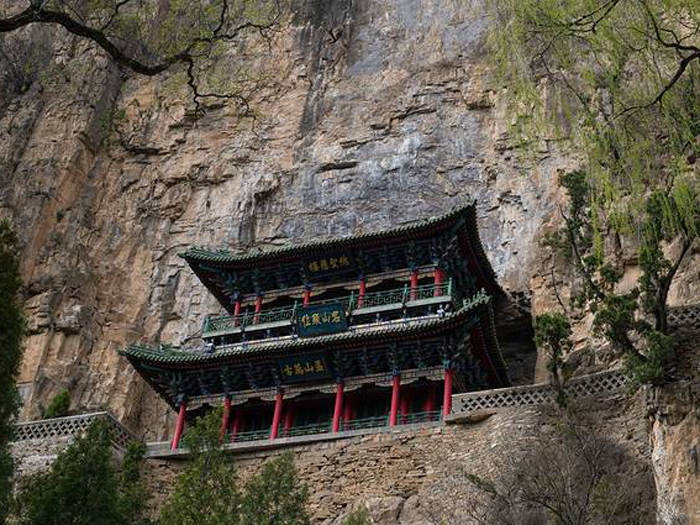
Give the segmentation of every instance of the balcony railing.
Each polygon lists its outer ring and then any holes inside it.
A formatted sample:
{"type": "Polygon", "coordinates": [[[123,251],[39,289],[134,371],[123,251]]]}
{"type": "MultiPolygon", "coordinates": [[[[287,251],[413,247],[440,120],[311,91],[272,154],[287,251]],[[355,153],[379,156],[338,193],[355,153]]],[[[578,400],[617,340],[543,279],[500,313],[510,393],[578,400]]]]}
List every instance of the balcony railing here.
{"type": "Polygon", "coordinates": [[[441,411],[429,411],[425,412],[412,413],[408,414],[399,416],[399,424],[404,425],[438,421],[441,419],[441,411]]]}
{"type": "Polygon", "coordinates": [[[260,429],[262,430],[257,430],[242,432],[237,433],[235,437],[231,439],[234,443],[267,440],[270,438],[270,429],[260,429]]]}
{"type": "Polygon", "coordinates": [[[292,437],[323,434],[331,432],[332,426],[331,428],[332,423],[329,421],[318,424],[312,424],[295,427],[286,430],[280,427],[278,435],[280,437],[292,437]]]}
{"type": "Polygon", "coordinates": [[[389,415],[374,417],[352,420],[347,422],[343,421],[340,428],[344,431],[358,430],[369,428],[379,428],[388,426],[389,422],[389,415]]]}
{"type": "MultiPolygon", "coordinates": [[[[415,301],[421,301],[436,297],[443,297],[445,302],[451,301],[452,281],[450,280],[446,283],[422,285],[412,289],[407,286],[400,289],[368,293],[361,296],[354,293],[343,297],[311,302],[309,306],[341,303],[349,313],[361,314],[368,309],[386,306],[394,306],[399,307],[415,301]]],[[[291,325],[296,321],[296,315],[300,306],[296,304],[294,306],[269,309],[258,313],[250,312],[234,316],[206,317],[203,328],[203,336],[205,337],[219,333],[224,333],[259,325],[270,325],[276,323],[287,323],[291,325]]]]}

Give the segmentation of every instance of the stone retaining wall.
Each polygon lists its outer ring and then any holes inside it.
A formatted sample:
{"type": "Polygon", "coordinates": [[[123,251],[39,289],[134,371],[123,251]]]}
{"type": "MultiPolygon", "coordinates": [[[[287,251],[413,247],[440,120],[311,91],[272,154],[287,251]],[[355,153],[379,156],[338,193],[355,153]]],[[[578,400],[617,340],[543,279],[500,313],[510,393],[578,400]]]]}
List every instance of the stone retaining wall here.
{"type": "MultiPolygon", "coordinates": [[[[300,476],[310,487],[310,505],[314,525],[338,525],[338,520],[356,501],[365,501],[376,507],[377,525],[437,525],[441,523],[433,512],[445,494],[454,493],[458,486],[466,481],[461,473],[468,472],[494,479],[500,475],[501,460],[506,457],[517,458],[528,452],[542,430],[542,411],[551,410],[546,407],[519,407],[476,412],[456,423],[432,428],[391,430],[387,432],[332,441],[290,445],[268,450],[238,452],[234,457],[240,476],[244,478],[257,471],[265,461],[285,451],[292,451],[300,476]]],[[[600,421],[601,432],[615,442],[625,452],[619,468],[629,473],[630,482],[639,489],[641,505],[653,506],[654,496],[653,480],[648,459],[649,455],[647,436],[643,418],[644,402],[637,398],[629,399],[618,393],[586,402],[585,411],[600,421]]],[[[158,509],[169,493],[185,460],[171,459],[149,460],[146,475],[153,494],[152,509],[158,509]]]]}

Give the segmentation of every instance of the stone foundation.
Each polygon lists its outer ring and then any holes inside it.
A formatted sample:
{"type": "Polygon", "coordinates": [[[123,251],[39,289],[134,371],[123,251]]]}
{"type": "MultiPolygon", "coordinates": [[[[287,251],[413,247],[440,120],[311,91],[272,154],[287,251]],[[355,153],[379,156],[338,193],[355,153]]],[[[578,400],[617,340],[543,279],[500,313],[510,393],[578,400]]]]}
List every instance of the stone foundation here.
{"type": "MultiPolygon", "coordinates": [[[[435,516],[436,503],[447,494],[454,494],[460,483],[467,483],[460,472],[467,472],[491,479],[498,478],[503,457],[519,457],[528,451],[541,430],[543,413],[552,409],[544,407],[518,407],[491,413],[485,412],[455,424],[417,430],[399,430],[332,441],[292,445],[264,451],[232,452],[241,476],[245,478],[260,467],[265,460],[285,451],[293,452],[300,476],[310,487],[310,509],[315,525],[337,525],[340,517],[359,501],[367,503],[376,523],[384,525],[438,525],[440,518],[435,516]]],[[[643,414],[645,405],[641,397],[614,396],[594,401],[586,400],[585,410],[600,423],[600,431],[617,445],[621,452],[619,469],[624,472],[637,492],[640,505],[648,507],[649,523],[653,522],[655,493],[650,463],[650,452],[643,414]]],[[[151,507],[155,513],[166,498],[186,460],[182,459],[156,460],[148,460],[145,475],[153,491],[151,507]]]]}

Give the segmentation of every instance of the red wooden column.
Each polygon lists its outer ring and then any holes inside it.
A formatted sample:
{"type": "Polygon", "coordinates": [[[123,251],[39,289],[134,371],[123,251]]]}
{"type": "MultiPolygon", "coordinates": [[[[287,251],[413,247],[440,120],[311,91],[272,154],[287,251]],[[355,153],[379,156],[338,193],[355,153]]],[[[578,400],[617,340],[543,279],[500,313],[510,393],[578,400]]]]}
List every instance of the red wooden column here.
{"type": "Polygon", "coordinates": [[[223,406],[223,412],[221,428],[220,433],[220,442],[224,442],[229,425],[230,414],[231,406],[231,400],[229,396],[225,396],[223,406]]]}
{"type": "Polygon", "coordinates": [[[358,309],[363,307],[364,300],[366,291],[366,281],[363,275],[360,277],[359,288],[358,300],[357,307],[358,309]]]}
{"type": "Polygon", "coordinates": [[[262,307],[263,296],[260,294],[256,297],[255,306],[253,324],[257,324],[259,321],[260,314],[262,307]]]}
{"type": "Polygon", "coordinates": [[[184,429],[185,424],[186,410],[186,404],[183,400],[180,403],[178,416],[176,424],[175,432],[172,441],[171,446],[171,450],[177,450],[179,446],[181,436],[184,429]]]}
{"type": "Polygon", "coordinates": [[[413,269],[411,274],[410,281],[410,300],[415,300],[417,296],[418,276],[418,269],[413,269]]]}
{"type": "Polygon", "coordinates": [[[270,440],[276,439],[278,434],[278,429],[282,414],[283,400],[283,396],[284,394],[283,389],[279,388],[276,397],[271,431],[270,434],[270,440]]]}
{"type": "Polygon", "coordinates": [[[240,314],[241,307],[241,303],[240,299],[238,295],[237,294],[234,303],[234,313],[233,326],[237,326],[238,324],[238,317],[240,314]]]}
{"type": "Polygon", "coordinates": [[[231,430],[231,442],[234,442],[239,432],[242,427],[243,421],[243,411],[239,409],[235,411],[234,416],[233,422],[231,430]]]}
{"type": "Polygon", "coordinates": [[[453,370],[449,369],[446,369],[445,372],[443,404],[443,416],[448,416],[451,412],[452,392],[453,374],[453,370]]]}
{"type": "Polygon", "coordinates": [[[337,389],[336,393],[334,411],[332,423],[332,432],[335,433],[339,432],[340,428],[340,422],[341,416],[343,409],[343,399],[344,385],[342,380],[337,382],[337,389]]]}
{"type": "Polygon", "coordinates": [[[393,379],[392,392],[390,415],[389,422],[389,426],[396,426],[398,422],[398,414],[400,398],[400,375],[394,375],[393,379]]]}
{"type": "Polygon", "coordinates": [[[303,303],[301,304],[305,307],[309,305],[311,296],[311,288],[307,285],[304,290],[303,299],[303,303]]]}
{"type": "Polygon", "coordinates": [[[443,295],[441,286],[444,280],[445,274],[443,268],[436,267],[434,277],[434,296],[437,297],[443,295]]]}

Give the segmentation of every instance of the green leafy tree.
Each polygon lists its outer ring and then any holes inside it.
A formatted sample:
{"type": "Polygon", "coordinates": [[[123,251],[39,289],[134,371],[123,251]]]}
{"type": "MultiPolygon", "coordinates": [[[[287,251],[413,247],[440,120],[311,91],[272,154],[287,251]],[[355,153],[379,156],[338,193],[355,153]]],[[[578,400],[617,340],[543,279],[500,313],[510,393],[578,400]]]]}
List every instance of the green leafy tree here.
{"type": "Polygon", "coordinates": [[[70,405],[70,394],[67,390],[63,390],[53,398],[43,415],[46,419],[62,417],[69,415],[70,405]]]}
{"type": "Polygon", "coordinates": [[[285,453],[265,464],[259,474],[255,476],[245,485],[241,507],[242,525],[310,525],[310,520],[306,510],[308,499],[308,492],[306,487],[301,484],[296,474],[291,453],[285,453]]]}
{"type": "Polygon", "coordinates": [[[60,454],[47,473],[38,474],[24,483],[24,487],[19,496],[19,523],[27,525],[99,524],[110,525],[123,525],[143,522],[142,517],[144,495],[138,467],[143,453],[142,445],[131,445],[125,456],[121,478],[113,455],[109,428],[105,422],[99,420],[90,425],[85,435],[77,438],[75,442],[60,454]]]}
{"type": "Polygon", "coordinates": [[[12,439],[14,427],[14,420],[20,405],[16,382],[18,376],[22,353],[21,343],[24,329],[24,322],[21,305],[20,292],[22,284],[19,267],[19,241],[9,222],[4,220],[0,222],[0,523],[4,523],[7,516],[12,490],[13,461],[9,451],[9,444],[12,439]]]}
{"type": "Polygon", "coordinates": [[[296,475],[291,455],[284,454],[266,463],[259,474],[242,484],[237,477],[233,465],[220,446],[220,410],[200,419],[187,433],[184,440],[192,455],[190,462],[181,475],[173,492],[162,510],[159,523],[171,525],[305,525],[310,523],[306,508],[309,496],[306,487],[300,483],[296,475]]]}
{"type": "Polygon", "coordinates": [[[572,331],[569,319],[561,313],[550,314],[546,313],[535,317],[535,340],[537,347],[545,350],[548,355],[547,367],[550,377],[550,381],[555,390],[557,403],[561,406],[567,406],[567,401],[565,387],[570,372],[565,359],[567,352],[574,348],[571,339],[572,331]]]}
{"type": "Polygon", "coordinates": [[[596,313],[595,329],[626,355],[628,365],[638,382],[663,382],[674,352],[668,325],[668,294],[672,283],[697,237],[700,224],[700,88],[700,4],[696,1],[664,0],[491,0],[489,4],[496,29],[489,40],[516,122],[513,135],[520,148],[536,152],[543,136],[557,140],[562,150],[580,158],[580,168],[562,176],[560,182],[569,195],[569,203],[562,211],[564,226],[558,236],[548,239],[567,254],[583,281],[585,289],[574,299],[577,307],[596,313]],[[618,256],[624,238],[636,244],[641,275],[635,288],[625,293],[614,293],[623,273],[618,256]]]}
{"type": "Polygon", "coordinates": [[[128,445],[120,466],[119,481],[119,488],[118,511],[125,524],[134,525],[151,525],[151,521],[145,517],[146,511],[146,506],[149,496],[146,484],[141,475],[141,469],[146,447],[141,441],[131,441],[128,445]]]}

